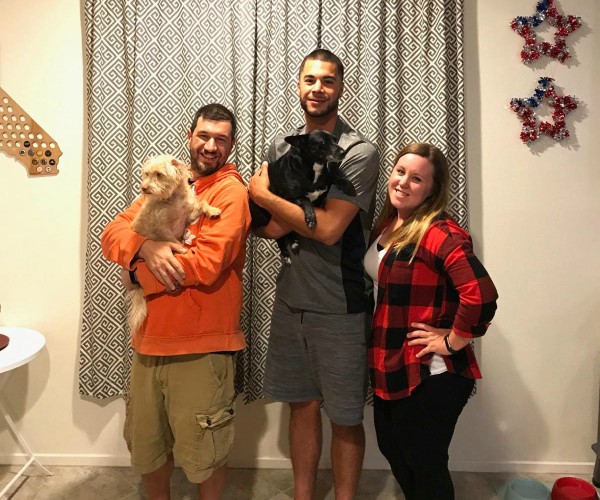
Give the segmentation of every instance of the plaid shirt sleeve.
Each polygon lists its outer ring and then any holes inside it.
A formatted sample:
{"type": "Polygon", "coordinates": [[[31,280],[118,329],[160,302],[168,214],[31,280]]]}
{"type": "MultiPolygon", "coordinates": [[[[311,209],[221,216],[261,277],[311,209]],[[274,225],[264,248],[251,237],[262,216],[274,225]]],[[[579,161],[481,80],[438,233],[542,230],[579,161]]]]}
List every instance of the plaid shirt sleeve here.
{"type": "Polygon", "coordinates": [[[458,304],[451,326],[455,333],[463,337],[472,338],[484,335],[496,311],[497,291],[490,277],[478,258],[474,255],[470,236],[451,219],[447,219],[438,223],[434,223],[421,242],[422,253],[425,264],[436,269],[448,280],[448,284],[458,293],[458,304]]]}
{"type": "MultiPolygon", "coordinates": [[[[419,358],[415,357],[423,346],[407,346],[406,335],[413,330],[410,326],[413,322],[422,322],[440,328],[452,328],[457,334],[467,338],[479,337],[485,333],[496,310],[497,291],[485,269],[473,253],[471,239],[452,219],[442,216],[431,225],[420,244],[414,260],[409,264],[412,246],[397,254],[392,251],[388,252],[382,261],[379,270],[378,304],[375,310],[369,354],[371,381],[376,395],[384,399],[396,399],[407,397],[429,374],[430,355],[419,358]]],[[[468,345],[458,353],[444,358],[449,371],[471,378],[481,377],[472,347],[468,345]]]]}

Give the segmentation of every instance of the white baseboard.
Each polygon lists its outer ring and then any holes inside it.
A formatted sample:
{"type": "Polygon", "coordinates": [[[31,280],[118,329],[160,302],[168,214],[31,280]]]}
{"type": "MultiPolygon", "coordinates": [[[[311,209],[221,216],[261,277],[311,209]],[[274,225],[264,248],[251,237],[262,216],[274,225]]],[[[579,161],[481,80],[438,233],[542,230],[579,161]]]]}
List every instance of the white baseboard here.
{"type": "Polygon", "coordinates": [[[451,461],[449,465],[450,471],[475,472],[492,472],[527,473],[553,473],[576,474],[584,475],[593,473],[595,462],[548,462],[526,461],[500,461],[496,462],[478,461],[451,461]]]}
{"type": "MultiPolygon", "coordinates": [[[[500,472],[519,473],[556,473],[585,475],[593,473],[595,462],[546,462],[524,461],[500,461],[496,462],[480,461],[450,461],[450,470],[464,472],[487,472],[496,473],[500,472]]],[[[130,463],[130,456],[72,454],[36,454],[36,456],[43,465],[53,466],[128,467],[130,463]]],[[[291,461],[286,458],[264,458],[248,459],[232,458],[229,463],[232,468],[291,469],[291,461]]],[[[26,462],[26,454],[16,453],[9,455],[0,455],[0,464],[20,465],[26,462]]],[[[364,462],[363,469],[368,470],[386,470],[390,467],[385,460],[371,460],[364,462]]],[[[322,462],[320,468],[330,468],[327,462],[322,462]]]]}
{"type": "MultiPolygon", "coordinates": [[[[86,466],[111,467],[130,466],[130,459],[129,455],[123,456],[108,455],[66,454],[35,454],[36,458],[44,465],[53,466],[86,466]]],[[[0,464],[21,465],[27,461],[27,455],[20,453],[16,453],[11,455],[0,455],[0,464]]]]}
{"type": "MultiPolygon", "coordinates": [[[[591,462],[546,462],[524,461],[504,461],[500,462],[482,461],[451,461],[449,465],[450,471],[463,472],[481,472],[498,473],[502,472],[515,473],[554,473],[584,475],[593,473],[595,463],[591,462]]],[[[290,459],[272,458],[260,458],[251,460],[245,459],[230,460],[230,466],[236,468],[254,468],[291,469],[291,463],[290,459]]],[[[384,458],[365,461],[363,465],[363,470],[389,470],[389,465],[384,458]]],[[[322,460],[318,467],[322,469],[329,469],[330,465],[327,460],[322,460]]]]}

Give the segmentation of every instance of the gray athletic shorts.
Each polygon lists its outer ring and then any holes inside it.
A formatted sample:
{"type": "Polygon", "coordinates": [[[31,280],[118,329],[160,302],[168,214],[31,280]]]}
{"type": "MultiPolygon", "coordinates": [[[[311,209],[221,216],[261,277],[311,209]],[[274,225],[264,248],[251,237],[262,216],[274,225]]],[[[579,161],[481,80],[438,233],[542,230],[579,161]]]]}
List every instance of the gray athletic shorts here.
{"type": "Polygon", "coordinates": [[[367,350],[366,341],[367,317],[366,313],[352,314],[335,314],[317,313],[291,308],[281,300],[276,299],[272,318],[263,390],[264,395],[276,401],[290,403],[317,400],[322,401],[325,412],[331,421],[340,425],[354,426],[362,422],[368,380],[367,369],[367,350]]]}

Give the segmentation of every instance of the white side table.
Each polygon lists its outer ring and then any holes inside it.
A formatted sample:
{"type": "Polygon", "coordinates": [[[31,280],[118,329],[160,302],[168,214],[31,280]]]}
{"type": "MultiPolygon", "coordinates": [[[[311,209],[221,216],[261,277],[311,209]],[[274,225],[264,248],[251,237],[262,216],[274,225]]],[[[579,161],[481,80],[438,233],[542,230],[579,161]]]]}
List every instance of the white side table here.
{"type": "Polygon", "coordinates": [[[28,363],[37,356],[45,344],[45,337],[40,333],[31,329],[12,327],[0,327],[0,332],[10,338],[8,346],[0,351],[0,413],[6,422],[12,435],[22,450],[29,458],[15,476],[0,492],[1,499],[11,487],[32,463],[49,475],[53,475],[39,461],[33,453],[24,438],[16,428],[13,420],[7,411],[2,398],[2,391],[14,369],[28,363]]]}

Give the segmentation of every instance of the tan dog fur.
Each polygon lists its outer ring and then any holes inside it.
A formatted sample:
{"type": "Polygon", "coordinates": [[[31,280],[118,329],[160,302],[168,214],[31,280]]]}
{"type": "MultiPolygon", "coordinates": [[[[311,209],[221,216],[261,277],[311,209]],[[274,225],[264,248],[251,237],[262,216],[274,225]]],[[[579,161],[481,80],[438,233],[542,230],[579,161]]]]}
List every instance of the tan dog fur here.
{"type": "MultiPolygon", "coordinates": [[[[144,202],[141,209],[132,222],[132,229],[141,235],[156,241],[167,241],[180,243],[182,239],[187,226],[195,222],[203,215],[213,218],[220,216],[221,210],[211,206],[205,200],[197,200],[193,190],[189,185],[190,173],[189,167],[171,155],[160,155],[146,160],[142,166],[142,178],[141,189],[144,202]]],[[[129,299],[128,322],[132,335],[142,325],[147,313],[145,299],[141,287],[129,291],[129,299]]]]}

